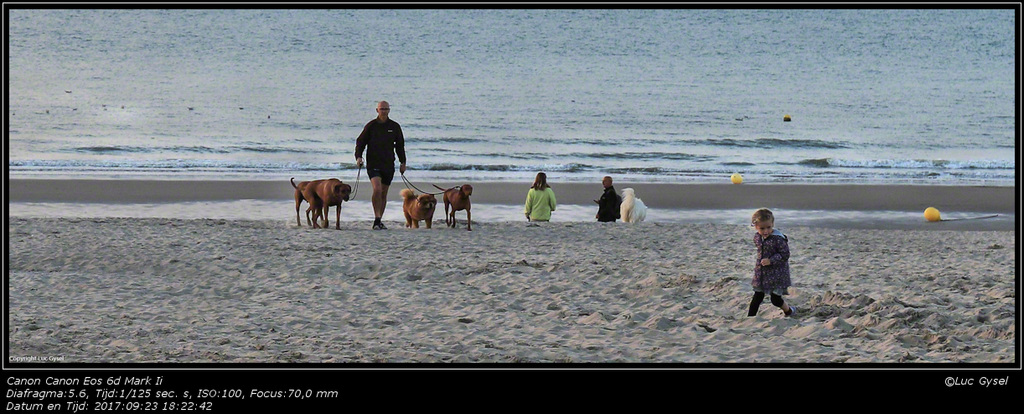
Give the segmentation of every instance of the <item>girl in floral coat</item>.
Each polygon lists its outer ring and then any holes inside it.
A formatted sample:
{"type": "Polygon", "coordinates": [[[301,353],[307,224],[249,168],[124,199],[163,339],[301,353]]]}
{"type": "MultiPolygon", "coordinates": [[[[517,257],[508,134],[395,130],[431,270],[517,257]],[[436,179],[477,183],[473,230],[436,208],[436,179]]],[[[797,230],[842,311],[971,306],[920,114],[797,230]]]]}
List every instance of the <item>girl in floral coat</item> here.
{"type": "Polygon", "coordinates": [[[756,230],[754,241],[757,251],[752,287],[755,292],[749,307],[748,316],[756,316],[759,307],[767,292],[770,296],[772,304],[780,308],[786,316],[791,316],[795,313],[796,309],[785,302],[782,296],[788,294],[788,289],[791,285],[789,265],[789,255],[788,238],[781,232],[774,228],[774,215],[769,209],[760,209],[752,215],[752,225],[756,230]]]}

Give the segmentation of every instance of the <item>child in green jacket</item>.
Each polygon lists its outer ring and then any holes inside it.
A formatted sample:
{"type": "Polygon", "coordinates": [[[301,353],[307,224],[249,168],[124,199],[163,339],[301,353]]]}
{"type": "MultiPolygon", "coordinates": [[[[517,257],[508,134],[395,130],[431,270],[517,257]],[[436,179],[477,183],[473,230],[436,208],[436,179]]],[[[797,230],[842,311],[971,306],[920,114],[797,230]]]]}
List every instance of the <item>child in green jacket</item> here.
{"type": "Polygon", "coordinates": [[[556,198],[554,193],[546,181],[546,174],[540,171],[537,175],[534,183],[528,193],[525,205],[524,213],[529,221],[549,221],[552,213],[556,208],[556,198]]]}

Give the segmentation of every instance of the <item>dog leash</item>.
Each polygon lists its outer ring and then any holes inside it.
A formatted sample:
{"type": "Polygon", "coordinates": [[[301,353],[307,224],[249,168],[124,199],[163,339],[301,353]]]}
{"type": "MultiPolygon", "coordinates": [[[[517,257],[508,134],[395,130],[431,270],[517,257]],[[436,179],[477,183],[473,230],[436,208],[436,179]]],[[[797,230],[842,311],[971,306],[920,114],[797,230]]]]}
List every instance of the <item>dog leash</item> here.
{"type": "MultiPolygon", "coordinates": [[[[360,178],[362,168],[362,164],[358,166],[357,174],[356,185],[354,190],[350,196],[350,199],[354,200],[357,194],[358,194],[358,190],[360,178]]],[[[338,207],[339,212],[340,212],[344,203],[340,203],[338,207]]]]}
{"type": "MultiPolygon", "coordinates": [[[[354,190],[353,191],[350,196],[350,199],[354,200],[358,192],[359,181],[362,168],[361,164],[358,168],[357,173],[356,185],[354,190]]],[[[339,203],[337,207],[340,217],[340,213],[345,203],[339,203]]]]}
{"type": "Polygon", "coordinates": [[[362,165],[359,165],[358,168],[357,174],[356,185],[354,190],[350,197],[353,201],[358,193],[359,182],[362,168],[362,165]]]}
{"type": "Polygon", "coordinates": [[[447,189],[442,188],[436,185],[437,184],[432,184],[434,187],[440,190],[442,190],[442,192],[445,192],[449,190],[456,189],[461,189],[461,186],[457,186],[447,189]]]}
{"type": "MultiPolygon", "coordinates": [[[[434,193],[429,193],[418,188],[414,185],[405,177],[404,173],[401,173],[402,178],[407,188],[411,187],[411,188],[416,190],[423,194],[436,195],[443,194],[443,190],[442,192],[434,193]]],[[[436,185],[433,186],[437,187],[436,185]]]]}

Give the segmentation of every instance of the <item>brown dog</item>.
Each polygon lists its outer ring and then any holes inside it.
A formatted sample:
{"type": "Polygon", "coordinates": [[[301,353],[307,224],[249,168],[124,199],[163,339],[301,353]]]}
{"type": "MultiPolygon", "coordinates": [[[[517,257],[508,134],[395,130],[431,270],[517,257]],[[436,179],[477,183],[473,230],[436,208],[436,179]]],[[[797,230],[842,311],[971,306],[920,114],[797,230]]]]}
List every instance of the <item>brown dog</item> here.
{"type": "Polygon", "coordinates": [[[446,225],[452,228],[456,228],[455,211],[466,210],[467,214],[467,230],[471,231],[471,205],[470,196],[472,195],[473,189],[471,185],[466,184],[459,187],[456,187],[446,190],[435,185],[439,189],[444,190],[443,199],[445,207],[446,221],[446,225]],[[449,214],[449,206],[453,207],[449,214]]]}
{"type": "Polygon", "coordinates": [[[296,191],[295,195],[297,222],[301,227],[301,221],[299,217],[299,208],[303,199],[311,205],[306,211],[308,224],[315,228],[320,228],[319,222],[322,217],[324,229],[329,227],[328,213],[331,206],[336,206],[336,229],[340,229],[340,221],[341,203],[350,199],[351,187],[336,178],[300,182],[297,186],[292,179],[292,184],[296,191]],[[311,211],[313,216],[311,221],[309,216],[311,211]]]}
{"type": "Polygon", "coordinates": [[[432,220],[437,202],[433,194],[424,194],[417,196],[413,190],[407,188],[399,192],[403,199],[403,209],[406,219],[406,227],[419,228],[419,221],[424,219],[426,228],[430,229],[432,226],[432,220]]]}
{"type": "Polygon", "coordinates": [[[314,187],[312,189],[321,202],[322,212],[316,209],[313,212],[313,220],[314,228],[316,228],[318,215],[322,217],[324,222],[323,227],[328,229],[329,225],[328,217],[329,208],[333,206],[336,207],[336,229],[340,230],[340,217],[342,202],[349,201],[350,195],[352,190],[350,185],[346,184],[339,180],[335,178],[324,180],[314,187]]]}
{"type": "Polygon", "coordinates": [[[307,224],[313,227],[313,225],[310,219],[310,213],[314,207],[314,203],[318,200],[311,199],[307,200],[306,196],[307,188],[312,184],[323,180],[309,181],[303,181],[296,185],[293,178],[290,179],[291,183],[295,190],[294,194],[296,214],[297,221],[297,225],[301,227],[301,221],[299,213],[300,207],[303,201],[307,201],[310,205],[306,212],[307,224]]]}

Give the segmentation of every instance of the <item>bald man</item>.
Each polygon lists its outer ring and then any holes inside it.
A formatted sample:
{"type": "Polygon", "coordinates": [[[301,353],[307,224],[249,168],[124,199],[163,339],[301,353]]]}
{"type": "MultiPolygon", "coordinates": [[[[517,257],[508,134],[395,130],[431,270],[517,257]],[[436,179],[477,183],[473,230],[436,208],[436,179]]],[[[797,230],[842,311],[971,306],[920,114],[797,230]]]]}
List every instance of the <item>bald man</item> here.
{"type": "Polygon", "coordinates": [[[373,191],[371,199],[375,217],[373,230],[387,230],[386,226],[381,221],[387,202],[387,195],[395,173],[395,162],[396,154],[400,164],[400,172],[404,174],[406,167],[406,157],[404,147],[404,138],[400,125],[396,122],[390,119],[390,104],[385,101],[379,101],[376,108],[378,116],[367,123],[356,141],[355,155],[357,166],[364,165],[363,154],[366,150],[366,167],[373,191]]]}
{"type": "Polygon", "coordinates": [[[604,192],[599,200],[593,200],[599,205],[599,209],[595,219],[601,222],[614,222],[621,216],[619,211],[621,200],[612,185],[612,178],[609,176],[605,176],[602,181],[604,188],[604,192]]]}

